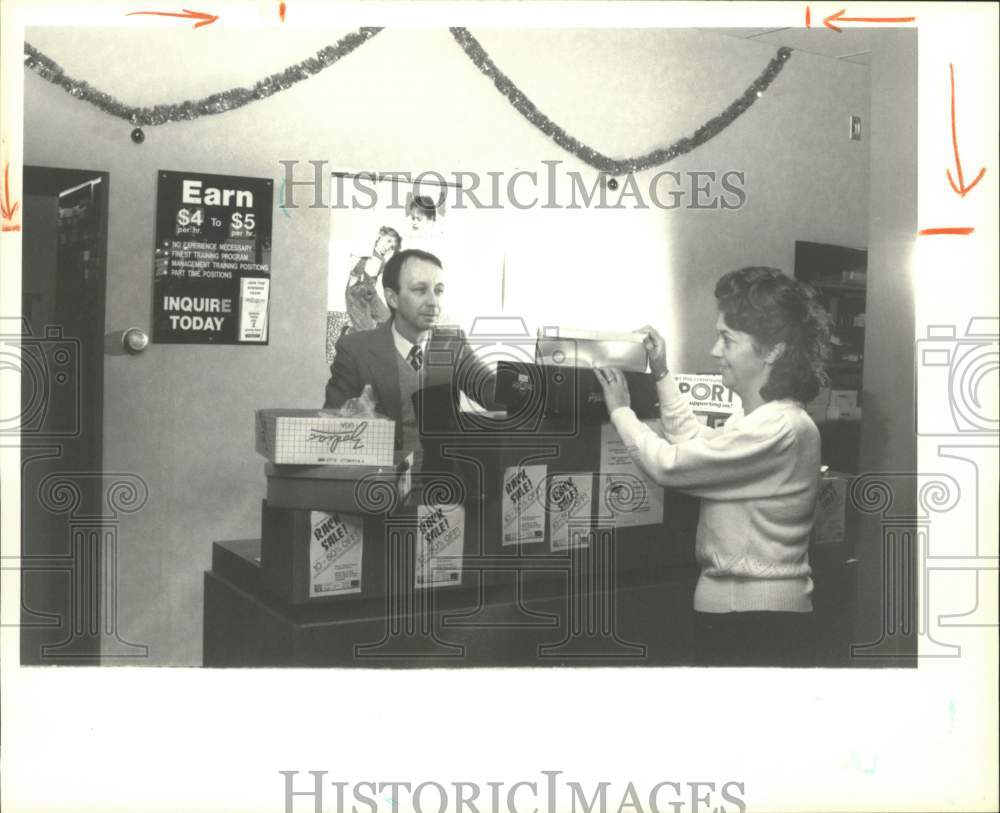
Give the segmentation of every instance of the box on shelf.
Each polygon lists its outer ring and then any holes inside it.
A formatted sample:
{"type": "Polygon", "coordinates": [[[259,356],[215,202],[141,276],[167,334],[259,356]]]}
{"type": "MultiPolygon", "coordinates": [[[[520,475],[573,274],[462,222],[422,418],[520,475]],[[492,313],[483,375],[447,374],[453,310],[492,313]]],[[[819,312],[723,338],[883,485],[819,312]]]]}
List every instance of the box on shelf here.
{"type": "Polygon", "coordinates": [[[830,396],[829,405],[833,407],[848,408],[853,408],[858,406],[858,394],[857,390],[835,390],[830,390],[830,396]]]}
{"type": "Polygon", "coordinates": [[[363,596],[363,579],[372,580],[365,572],[379,567],[375,556],[383,546],[379,518],[337,512],[272,507],[265,501],[262,508],[261,568],[263,585],[277,597],[290,604],[299,604],[319,599],[363,596]]]}
{"type": "Polygon", "coordinates": [[[853,476],[843,472],[827,471],[821,478],[817,501],[812,539],[813,544],[831,544],[843,542],[845,537],[846,507],[848,489],[853,476]]]}
{"type": "Polygon", "coordinates": [[[862,414],[862,408],[858,406],[844,406],[830,405],[826,410],[826,420],[861,420],[862,414]]]}
{"type": "Polygon", "coordinates": [[[404,507],[390,516],[276,507],[262,502],[261,581],[266,590],[284,602],[295,605],[340,602],[344,613],[360,612],[371,601],[384,602],[388,593],[429,588],[463,586],[465,547],[478,541],[466,532],[465,509],[460,505],[404,507]]]}
{"type": "Polygon", "coordinates": [[[867,281],[867,275],[866,270],[861,269],[842,270],[840,277],[840,282],[861,286],[865,285],[867,281]]]}
{"type": "Polygon", "coordinates": [[[261,409],[256,411],[256,450],[272,463],[287,465],[347,465],[392,466],[395,448],[395,422],[389,419],[360,417],[342,418],[315,410],[297,409],[261,409]]]}
{"type": "Polygon", "coordinates": [[[391,466],[301,466],[266,464],[265,471],[267,486],[266,497],[270,506],[288,508],[338,510],[352,513],[381,512],[388,501],[384,489],[395,491],[397,506],[405,501],[411,490],[414,453],[396,452],[391,466]]]}

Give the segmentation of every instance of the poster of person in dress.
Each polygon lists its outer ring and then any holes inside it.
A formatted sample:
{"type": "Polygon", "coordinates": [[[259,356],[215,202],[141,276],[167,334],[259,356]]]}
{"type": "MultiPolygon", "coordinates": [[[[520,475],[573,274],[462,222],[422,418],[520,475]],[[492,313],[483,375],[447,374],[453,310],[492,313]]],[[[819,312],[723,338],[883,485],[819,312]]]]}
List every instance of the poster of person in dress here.
{"type": "MultiPolygon", "coordinates": [[[[462,192],[456,185],[421,179],[417,184],[397,175],[377,176],[370,174],[342,175],[334,178],[327,302],[326,361],[332,364],[337,340],[347,333],[375,328],[392,318],[383,293],[382,275],[386,262],[398,251],[417,248],[436,255],[449,273],[447,298],[443,304],[442,323],[463,325],[478,313],[493,312],[499,303],[499,261],[481,236],[470,238],[467,229],[472,219],[455,204],[462,192]],[[472,255],[466,251],[467,245],[476,249],[472,255]]],[[[491,227],[481,222],[479,231],[486,235],[491,227]]]]}

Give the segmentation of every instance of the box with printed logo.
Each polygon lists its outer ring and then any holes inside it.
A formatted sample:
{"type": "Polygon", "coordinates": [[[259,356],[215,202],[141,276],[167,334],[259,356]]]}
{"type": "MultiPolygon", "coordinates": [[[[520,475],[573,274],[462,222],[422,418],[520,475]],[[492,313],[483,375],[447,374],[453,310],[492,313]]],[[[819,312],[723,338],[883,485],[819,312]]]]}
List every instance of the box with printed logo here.
{"type": "Polygon", "coordinates": [[[392,466],[395,447],[395,422],[389,419],[364,417],[341,418],[316,410],[294,409],[261,409],[256,411],[256,451],[275,464],[304,465],[392,466]]]}
{"type": "Polygon", "coordinates": [[[263,586],[274,595],[289,604],[300,604],[322,599],[362,598],[372,571],[380,566],[375,560],[382,539],[380,518],[340,512],[273,507],[263,502],[262,514],[261,567],[263,586]]]}
{"type": "MultiPolygon", "coordinates": [[[[480,544],[477,535],[468,533],[467,510],[461,505],[401,505],[389,514],[358,514],[329,510],[278,507],[262,502],[261,574],[263,586],[274,596],[289,604],[341,603],[341,611],[347,614],[369,611],[384,604],[388,597],[426,588],[470,586],[463,559],[480,544]]],[[[471,523],[478,522],[479,512],[472,506],[471,523]]]]}

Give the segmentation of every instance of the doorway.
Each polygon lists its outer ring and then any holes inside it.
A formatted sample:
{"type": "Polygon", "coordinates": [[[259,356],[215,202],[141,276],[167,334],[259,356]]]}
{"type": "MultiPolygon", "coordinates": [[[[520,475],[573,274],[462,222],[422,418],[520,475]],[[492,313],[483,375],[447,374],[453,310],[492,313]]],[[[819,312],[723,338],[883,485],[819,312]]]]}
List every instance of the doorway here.
{"type": "MultiPolygon", "coordinates": [[[[104,329],[109,175],[105,172],[27,166],[23,173],[22,312],[17,331],[20,335],[21,412],[18,417],[21,441],[21,628],[20,651],[22,664],[100,664],[106,567],[101,545],[103,508],[102,459],[104,329]]],[[[12,333],[10,324],[5,319],[4,334],[12,333]]]]}

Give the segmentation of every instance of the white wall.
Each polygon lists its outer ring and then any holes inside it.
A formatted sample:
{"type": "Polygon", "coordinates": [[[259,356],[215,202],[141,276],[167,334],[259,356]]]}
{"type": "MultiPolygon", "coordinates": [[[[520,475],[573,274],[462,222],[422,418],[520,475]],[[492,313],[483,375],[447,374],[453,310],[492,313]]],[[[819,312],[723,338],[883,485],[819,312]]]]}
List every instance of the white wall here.
{"type": "MultiPolygon", "coordinates": [[[[150,325],[152,248],[157,169],[270,177],[281,183],[281,159],[329,161],[337,167],[384,170],[491,171],[545,170],[540,161],[559,159],[588,178],[595,174],[522,119],[463,55],[448,31],[386,31],[340,64],[273,97],[222,115],[147,129],[144,145],[129,141],[131,126],[69,96],[29,71],[25,79],[25,164],[103,170],[111,173],[106,330],[150,325]]],[[[140,356],[107,356],[105,364],[105,469],[140,474],[150,485],[149,505],[120,523],[119,632],[128,641],[147,644],[154,664],[198,664],[201,658],[202,571],[209,567],[212,540],[259,535],[259,503],[264,491],[263,460],[253,452],[252,416],[258,406],[318,406],[327,376],[324,353],[329,211],[302,207],[287,216],[275,210],[270,344],[267,348],[152,345],[140,356]]],[[[796,52],[766,95],[720,136],[663,169],[746,173],[747,205],[738,211],[649,210],[605,215],[539,212],[519,228],[546,228],[567,262],[533,268],[537,294],[557,319],[560,299],[572,295],[623,329],[651,321],[667,330],[675,369],[706,369],[715,311],[710,287],[722,272],[747,264],[773,264],[791,272],[795,239],[863,246],[868,242],[868,145],[846,140],[848,115],[869,113],[867,68],[796,52]]],[[[702,31],[475,31],[496,60],[554,120],[607,154],[618,157],[647,151],[689,134],[739,96],[775,53],[773,47],[702,31]]],[[[179,101],[250,83],[335,41],[345,32],[274,33],[208,29],[199,32],[198,49],[190,48],[191,32],[33,29],[26,38],[76,75],[132,104],[179,101]]],[[[638,176],[644,188],[652,171],[638,176]]]]}

